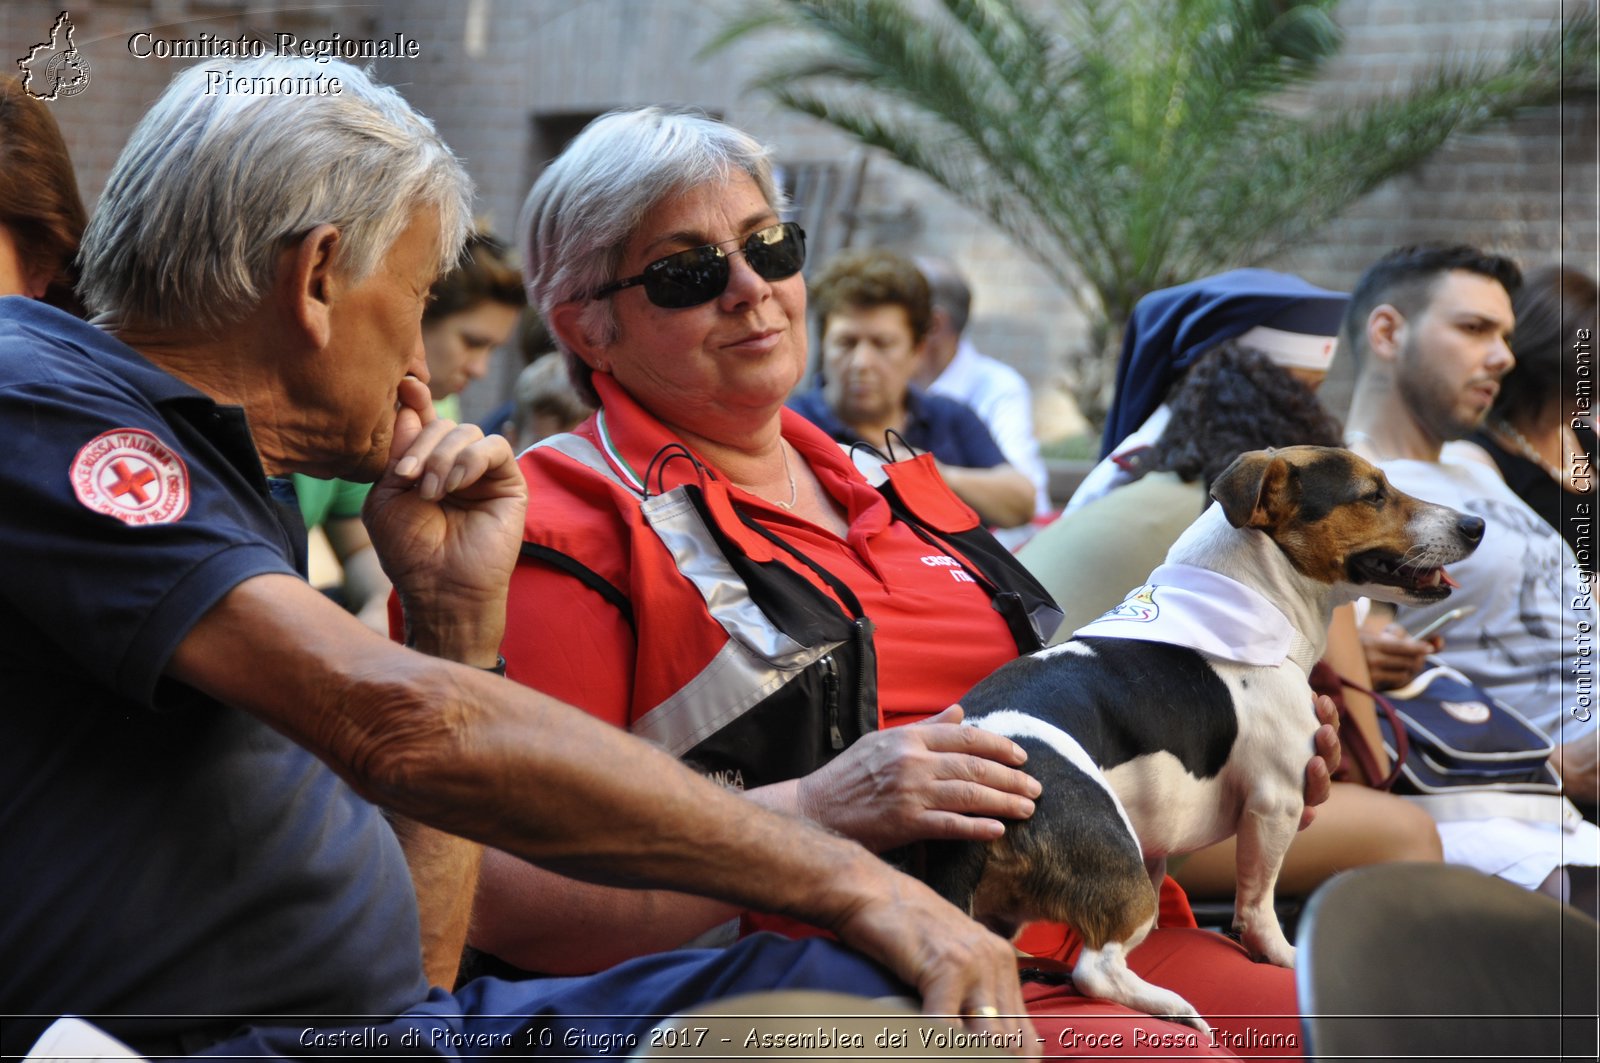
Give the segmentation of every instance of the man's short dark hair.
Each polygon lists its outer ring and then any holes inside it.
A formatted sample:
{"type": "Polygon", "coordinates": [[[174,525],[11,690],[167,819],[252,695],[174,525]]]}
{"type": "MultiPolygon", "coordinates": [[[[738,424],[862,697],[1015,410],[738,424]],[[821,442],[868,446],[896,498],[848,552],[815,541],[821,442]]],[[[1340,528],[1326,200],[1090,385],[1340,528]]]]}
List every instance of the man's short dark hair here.
{"type": "Polygon", "coordinates": [[[1467,245],[1421,245],[1398,248],[1386,254],[1364,272],[1352,293],[1341,328],[1341,348],[1357,359],[1364,356],[1366,323],[1373,309],[1388,303],[1409,318],[1426,308],[1439,277],[1453,271],[1467,271],[1498,281],[1510,295],[1515,295],[1521,283],[1521,271],[1511,259],[1467,245]]]}

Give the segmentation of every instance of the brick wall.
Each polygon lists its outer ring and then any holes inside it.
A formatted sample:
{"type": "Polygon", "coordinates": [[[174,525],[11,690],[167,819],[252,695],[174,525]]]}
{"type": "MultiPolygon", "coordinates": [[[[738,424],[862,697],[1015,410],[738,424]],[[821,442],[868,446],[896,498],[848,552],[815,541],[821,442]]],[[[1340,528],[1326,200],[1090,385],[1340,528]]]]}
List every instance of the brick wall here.
{"type": "Polygon", "coordinates": [[[16,60],[45,39],[64,6],[75,29],[74,42],[91,67],[90,85],[79,95],[50,103],[74,161],[85,202],[91,207],[130,132],[176,72],[190,61],[137,57],[130,52],[129,38],[143,30],[159,38],[191,38],[202,32],[233,38],[245,33],[291,32],[308,38],[337,30],[367,36],[369,23],[365,18],[334,17],[338,0],[300,0],[289,13],[264,13],[262,5],[229,0],[158,0],[154,3],[102,0],[68,4],[65,0],[9,0],[0,6],[0,71],[16,73],[16,60]]]}
{"type": "MultiPolygon", "coordinates": [[[[1269,264],[1334,288],[1350,288],[1367,265],[1392,247],[1423,242],[1466,242],[1513,256],[1526,267],[1561,260],[1597,273],[1597,108],[1593,98],[1528,111],[1477,133],[1453,138],[1419,169],[1390,181],[1357,203],[1303,247],[1269,264]]],[[[1336,108],[1401,88],[1418,73],[1455,54],[1475,50],[1503,54],[1524,36],[1547,28],[1561,15],[1563,0],[1522,0],[1514,5],[1493,0],[1343,0],[1335,15],[1346,33],[1346,46],[1314,90],[1316,106],[1336,108]]],[[[1339,359],[1323,392],[1331,407],[1346,408],[1354,369],[1348,359],[1339,359]]]]}
{"type": "MultiPolygon", "coordinates": [[[[1399,243],[1460,239],[1510,253],[1531,264],[1567,256],[1593,258],[1596,252],[1596,106],[1591,100],[1531,110],[1479,133],[1455,137],[1420,169],[1394,180],[1353,206],[1310,246],[1283,258],[1280,265],[1316,274],[1335,284],[1349,284],[1372,259],[1399,243]]],[[[1417,72],[1464,50],[1503,55],[1521,37],[1552,25],[1562,12],[1562,0],[1523,0],[1516,4],[1472,0],[1433,3],[1410,0],[1345,0],[1336,11],[1348,43],[1315,90],[1317,106],[1336,108],[1402,88],[1417,72]]]]}
{"type": "MultiPolygon", "coordinates": [[[[784,163],[851,162],[862,154],[846,139],[816,122],[781,112],[742,91],[744,51],[727,51],[707,61],[696,55],[736,0],[462,0],[403,0],[354,8],[325,0],[280,13],[244,0],[82,0],[69,8],[94,77],[86,93],[54,104],[91,204],[123,139],[179,63],[128,56],[127,34],[163,23],[172,36],[258,30],[367,36],[403,30],[422,42],[421,58],[379,63],[378,72],[427,112],[466,161],[480,189],[480,213],[496,229],[509,236],[524,192],[549,151],[534,120],[651,102],[697,105],[723,116],[774,146],[784,163]]],[[[1270,264],[1332,287],[1349,286],[1366,263],[1397,243],[1443,239],[1474,241],[1536,263],[1562,257],[1594,267],[1596,251],[1596,106],[1591,100],[1523,115],[1486,132],[1452,141],[1428,165],[1377,190],[1292,253],[1270,264]]],[[[974,339],[986,350],[1013,363],[1044,393],[1057,378],[1064,354],[1086,340],[1073,299],[988,224],[916,175],[876,154],[868,158],[852,239],[952,257],[967,267],[975,289],[974,339]]],[[[1503,49],[1520,35],[1549,24],[1562,0],[1344,0],[1335,15],[1348,34],[1346,50],[1310,95],[1309,105],[1331,109],[1398,86],[1453,49],[1503,49]]],[[[0,42],[6,56],[20,55],[47,32],[59,6],[27,2],[0,4],[0,42]]],[[[506,365],[463,397],[468,413],[483,412],[506,387],[514,368],[506,365]]]]}

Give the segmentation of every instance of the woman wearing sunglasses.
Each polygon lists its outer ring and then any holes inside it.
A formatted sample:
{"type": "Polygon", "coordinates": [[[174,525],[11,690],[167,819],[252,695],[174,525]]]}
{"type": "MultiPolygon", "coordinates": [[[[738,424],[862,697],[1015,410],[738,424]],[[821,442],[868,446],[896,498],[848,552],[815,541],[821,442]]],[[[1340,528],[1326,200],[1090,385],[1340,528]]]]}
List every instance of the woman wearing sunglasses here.
{"type": "MultiPolygon", "coordinates": [[[[868,482],[838,445],[784,404],[805,369],[804,233],[783,219],[765,150],[748,136],[709,119],[651,108],[599,118],[542,175],[528,196],[521,225],[529,292],[559,341],[573,379],[598,408],[590,420],[527,451],[519,461],[531,489],[522,561],[512,580],[504,652],[510,675],[655,742],[754,801],[817,820],[879,852],[925,839],[997,837],[1005,819],[1029,816],[1037,789],[1011,741],[958,725],[959,709],[944,709],[986,673],[1049,635],[1060,612],[941,481],[929,455],[890,466],[882,489],[868,482]]],[[[472,940],[477,947],[525,970],[562,975],[775,923],[705,899],[579,885],[492,852],[485,859],[472,940]]],[[[1212,1013],[1293,1015],[1289,971],[1254,965],[1222,936],[1175,930],[1154,932],[1133,964],[1212,1013]]],[[[1039,1031],[1050,1039],[1069,1029],[1143,1052],[1134,1030],[1175,1035],[1195,1055],[1216,1054],[1204,1036],[1038,984],[1027,993],[1051,1019],[1039,1031]]],[[[993,1015],[993,1001],[971,1000],[969,1015],[993,1015]]],[[[1258,1032],[1281,1020],[1249,1020],[1258,1032]]]]}

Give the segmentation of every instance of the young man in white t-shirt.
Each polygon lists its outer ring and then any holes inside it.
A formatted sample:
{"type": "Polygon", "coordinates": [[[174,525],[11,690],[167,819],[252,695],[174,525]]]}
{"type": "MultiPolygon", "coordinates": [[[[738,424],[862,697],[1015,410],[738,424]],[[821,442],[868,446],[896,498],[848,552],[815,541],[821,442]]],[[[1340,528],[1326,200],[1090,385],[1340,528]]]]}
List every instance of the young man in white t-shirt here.
{"type": "MultiPolygon", "coordinates": [[[[1541,519],[1487,465],[1441,460],[1444,443],[1465,437],[1481,425],[1515,360],[1510,344],[1514,323],[1510,297],[1520,283],[1520,272],[1511,261],[1467,247],[1403,248],[1382,258],[1359,280],[1344,321],[1342,344],[1360,363],[1347,429],[1352,449],[1378,463],[1398,489],[1484,517],[1488,528],[1475,555],[1450,567],[1459,588],[1441,604],[1400,609],[1395,619],[1402,629],[1415,630],[1448,610],[1470,604],[1475,610],[1445,628],[1445,642],[1435,656],[1469,677],[1542,728],[1558,746],[1553,760],[1570,798],[1592,805],[1600,789],[1591,688],[1578,681],[1585,667],[1571,633],[1594,622],[1593,605],[1575,604],[1562,583],[1578,571],[1571,552],[1555,529],[1541,519]]],[[[1401,633],[1372,632],[1368,652],[1376,673],[1387,668],[1384,656],[1415,651],[1401,633]]]]}

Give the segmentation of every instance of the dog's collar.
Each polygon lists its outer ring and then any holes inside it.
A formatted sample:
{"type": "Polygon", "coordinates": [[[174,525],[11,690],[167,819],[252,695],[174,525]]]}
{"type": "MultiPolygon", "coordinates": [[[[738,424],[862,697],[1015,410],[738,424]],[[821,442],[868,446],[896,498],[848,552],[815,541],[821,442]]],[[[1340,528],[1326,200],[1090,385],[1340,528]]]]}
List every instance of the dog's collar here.
{"type": "Polygon", "coordinates": [[[1163,642],[1188,647],[1216,659],[1260,667],[1275,667],[1288,659],[1308,675],[1318,656],[1316,649],[1275,604],[1250,586],[1211,570],[1192,565],[1164,564],[1155,570],[1148,583],[1130,592],[1121,604],[1074,633],[1074,637],[1111,637],[1163,642]]]}
{"type": "Polygon", "coordinates": [[[1318,648],[1296,628],[1291,627],[1291,643],[1287,658],[1309,676],[1310,673],[1322,655],[1318,648]]]}

